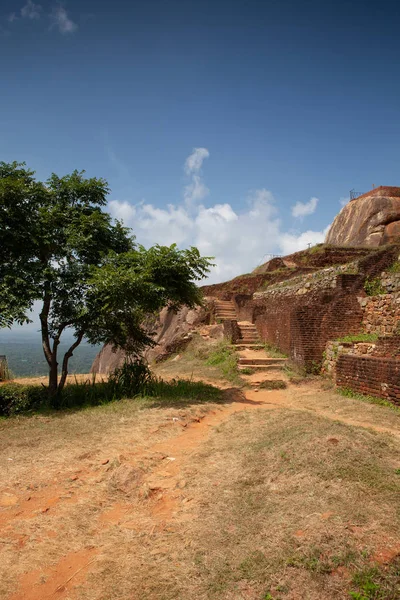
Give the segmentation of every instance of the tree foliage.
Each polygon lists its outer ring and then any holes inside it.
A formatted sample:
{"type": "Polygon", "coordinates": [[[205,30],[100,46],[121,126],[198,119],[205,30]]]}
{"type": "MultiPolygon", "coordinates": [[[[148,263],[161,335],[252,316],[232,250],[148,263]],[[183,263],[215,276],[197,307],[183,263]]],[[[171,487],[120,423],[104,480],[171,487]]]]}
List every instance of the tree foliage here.
{"type": "Polygon", "coordinates": [[[53,394],[64,385],[68,370],[68,360],[84,336],[92,343],[110,343],[136,354],[153,341],[142,324],[146,315],[159,310],[168,304],[176,309],[185,304],[192,306],[201,303],[201,295],[196,283],[206,275],[211,265],[209,257],[201,257],[196,247],[181,251],[174,245],[167,247],[157,245],[149,249],[136,244],[131,232],[120,221],[113,222],[109,214],[102,209],[107,204],[108,184],[104,179],[85,178],[84,173],[76,171],[62,178],[54,174],[45,182],[36,181],[33,172],[26,169],[24,164],[15,163],[0,163],[0,230],[2,242],[0,249],[0,326],[11,326],[13,322],[22,323],[29,321],[28,311],[36,300],[40,300],[42,306],[40,315],[43,350],[49,366],[49,386],[53,394]],[[66,329],[73,329],[75,340],[63,358],[61,379],[58,383],[58,361],[57,350],[61,336],[66,329]]]}

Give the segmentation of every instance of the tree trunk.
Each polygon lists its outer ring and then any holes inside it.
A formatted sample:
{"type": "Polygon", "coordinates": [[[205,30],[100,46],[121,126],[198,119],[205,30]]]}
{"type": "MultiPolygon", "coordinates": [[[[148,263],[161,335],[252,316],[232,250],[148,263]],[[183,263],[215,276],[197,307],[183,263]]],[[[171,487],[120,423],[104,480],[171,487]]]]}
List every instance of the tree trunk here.
{"type": "Polygon", "coordinates": [[[51,299],[48,286],[46,286],[44,297],[42,310],[40,314],[41,332],[43,352],[49,367],[49,394],[51,398],[57,393],[58,375],[57,371],[58,367],[56,353],[51,351],[49,334],[48,323],[48,317],[50,309],[51,299]]]}
{"type": "Polygon", "coordinates": [[[67,377],[68,373],[68,364],[69,360],[73,355],[74,350],[78,347],[82,340],[84,335],[84,331],[79,332],[76,340],[64,355],[62,366],[62,371],[60,381],[58,387],[59,394],[63,389],[66,382],[67,377]]]}
{"type": "Polygon", "coordinates": [[[58,364],[56,355],[53,352],[52,356],[51,363],[49,367],[49,394],[50,398],[54,398],[57,394],[58,390],[58,364]]]}

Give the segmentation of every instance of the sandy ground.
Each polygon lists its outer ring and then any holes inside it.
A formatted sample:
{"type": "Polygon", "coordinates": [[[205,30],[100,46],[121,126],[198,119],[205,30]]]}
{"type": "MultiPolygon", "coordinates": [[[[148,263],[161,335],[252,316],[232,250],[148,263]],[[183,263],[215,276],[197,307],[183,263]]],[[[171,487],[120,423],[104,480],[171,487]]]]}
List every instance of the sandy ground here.
{"type": "MultiPolygon", "coordinates": [[[[140,402],[126,401],[79,412],[0,421],[0,459],[1,471],[0,504],[0,597],[9,600],[115,600],[188,598],[263,599],[313,599],[348,598],[347,566],[324,582],[321,574],[303,565],[292,573],[266,562],[262,576],[258,570],[259,556],[268,556],[267,548],[278,542],[272,537],[267,544],[268,532],[277,528],[282,534],[281,547],[285,545],[284,529],[290,525],[290,535],[303,549],[306,532],[314,527],[315,536],[336,536],[331,545],[349,543],[344,541],[348,519],[357,520],[350,507],[366,492],[369,478],[346,487],[346,498],[341,498],[337,480],[342,481],[351,465],[343,467],[345,475],[332,477],[328,485],[335,487],[336,505],[322,483],[319,467],[294,462],[286,474],[286,459],[301,443],[310,444],[310,432],[317,432],[325,451],[339,452],[342,438],[353,453],[364,447],[367,459],[384,461],[380,468],[400,468],[400,416],[393,411],[339,396],[316,381],[284,390],[225,390],[225,403],[171,408],[154,408],[140,402]],[[265,482],[284,477],[285,501],[276,507],[275,526],[268,522],[265,482]],[[249,533],[250,568],[244,558],[237,568],[240,577],[225,574],[232,546],[241,548],[249,533]],[[299,422],[299,441],[276,437],[276,455],[267,457],[268,439],[292,430],[299,422]],[[279,512],[290,497],[297,498],[293,485],[302,489],[301,502],[314,502],[297,511],[288,507],[284,514],[279,512]],[[245,473],[248,480],[259,482],[262,498],[241,492],[245,473]],[[318,475],[319,500],[306,499],[312,492],[309,482],[318,475]],[[242,462],[250,451],[263,453],[254,472],[254,459],[242,462]],[[219,527],[218,520],[231,511],[235,518],[219,527]],[[275,586],[270,597],[267,579],[275,586]],[[257,537],[264,523],[265,537],[257,537]],[[240,536],[229,541],[240,527],[240,536]],[[333,515],[340,515],[341,521],[333,522],[333,515]]],[[[368,546],[370,552],[383,553],[382,563],[400,553],[399,523],[395,520],[389,487],[367,515],[368,526],[353,523],[358,548],[368,546]],[[384,524],[392,519],[391,528],[384,524]]],[[[315,465],[319,465],[314,443],[311,450],[304,450],[304,456],[316,454],[315,465]]],[[[306,552],[315,545],[311,537],[306,552]]],[[[346,450],[337,459],[346,460],[346,450]]],[[[277,372],[264,377],[278,378],[277,372]]]]}

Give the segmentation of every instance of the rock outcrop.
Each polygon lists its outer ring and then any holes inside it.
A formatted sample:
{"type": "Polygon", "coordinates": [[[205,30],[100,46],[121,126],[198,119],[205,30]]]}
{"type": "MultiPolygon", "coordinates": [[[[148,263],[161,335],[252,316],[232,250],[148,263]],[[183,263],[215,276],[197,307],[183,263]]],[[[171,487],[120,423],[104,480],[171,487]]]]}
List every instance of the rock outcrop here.
{"type": "Polygon", "coordinates": [[[325,243],[336,246],[358,247],[363,246],[376,247],[400,241],[400,187],[385,187],[381,186],[350,201],[341,211],[335,219],[327,235],[325,243]]]}
{"type": "MultiPolygon", "coordinates": [[[[176,313],[168,308],[164,308],[160,313],[157,324],[155,328],[154,339],[157,345],[146,352],[145,357],[149,362],[160,361],[166,358],[170,355],[181,350],[190,342],[191,336],[191,332],[199,328],[199,326],[209,324],[213,306],[213,301],[207,301],[204,307],[198,307],[194,309],[184,307],[176,313]]],[[[124,363],[126,356],[125,352],[121,349],[113,350],[112,345],[105,345],[96,357],[91,369],[91,373],[109,374],[124,363]]]]}

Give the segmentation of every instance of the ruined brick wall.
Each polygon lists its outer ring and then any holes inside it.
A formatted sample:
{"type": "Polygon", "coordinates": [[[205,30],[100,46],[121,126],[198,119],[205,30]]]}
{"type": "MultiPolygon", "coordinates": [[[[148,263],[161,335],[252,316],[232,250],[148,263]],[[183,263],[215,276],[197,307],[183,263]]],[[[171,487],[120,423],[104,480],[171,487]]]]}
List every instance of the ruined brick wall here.
{"type": "Polygon", "coordinates": [[[373,353],[375,356],[379,356],[391,358],[400,358],[400,335],[396,333],[396,335],[380,337],[374,348],[373,353]]]}
{"type": "Polygon", "coordinates": [[[359,356],[348,354],[341,354],[338,359],[336,368],[337,378],[337,385],[366,395],[370,395],[386,399],[396,404],[400,404],[400,360],[376,356],[359,356]]]}
{"type": "Polygon", "coordinates": [[[251,301],[245,302],[239,309],[241,319],[247,310],[247,318],[254,323],[262,340],[277,347],[283,352],[289,355],[292,361],[304,367],[309,371],[314,371],[321,365],[326,342],[331,339],[336,339],[350,333],[358,333],[361,327],[362,311],[355,291],[360,285],[360,278],[356,275],[342,275],[338,276],[335,288],[307,290],[307,293],[291,293],[290,289],[286,290],[285,294],[266,294],[251,301]]]}
{"type": "Polygon", "coordinates": [[[354,292],[340,285],[333,293],[322,293],[311,299],[308,304],[299,307],[291,314],[290,331],[291,344],[290,353],[292,360],[298,364],[306,367],[307,371],[318,371],[322,363],[323,355],[327,341],[331,339],[336,339],[348,334],[359,333],[361,326],[362,312],[354,292]]]}
{"type": "Polygon", "coordinates": [[[336,368],[339,355],[342,354],[369,355],[373,355],[376,347],[376,342],[344,342],[331,340],[327,342],[324,354],[324,359],[322,367],[322,374],[332,378],[336,382],[336,368]]]}
{"type": "Polygon", "coordinates": [[[291,339],[291,330],[290,325],[293,312],[300,303],[299,297],[293,296],[287,296],[284,300],[274,297],[267,299],[253,301],[253,306],[252,321],[255,325],[259,334],[260,339],[278,348],[284,353],[290,355],[291,339]]]}
{"type": "Polygon", "coordinates": [[[389,335],[396,333],[400,326],[400,292],[396,292],[382,295],[359,298],[359,302],[363,312],[363,316],[362,323],[364,331],[368,333],[375,333],[389,335]]]}
{"type": "Polygon", "coordinates": [[[236,320],[224,320],[223,324],[224,338],[233,344],[237,343],[240,339],[241,333],[240,329],[236,320]]]}

